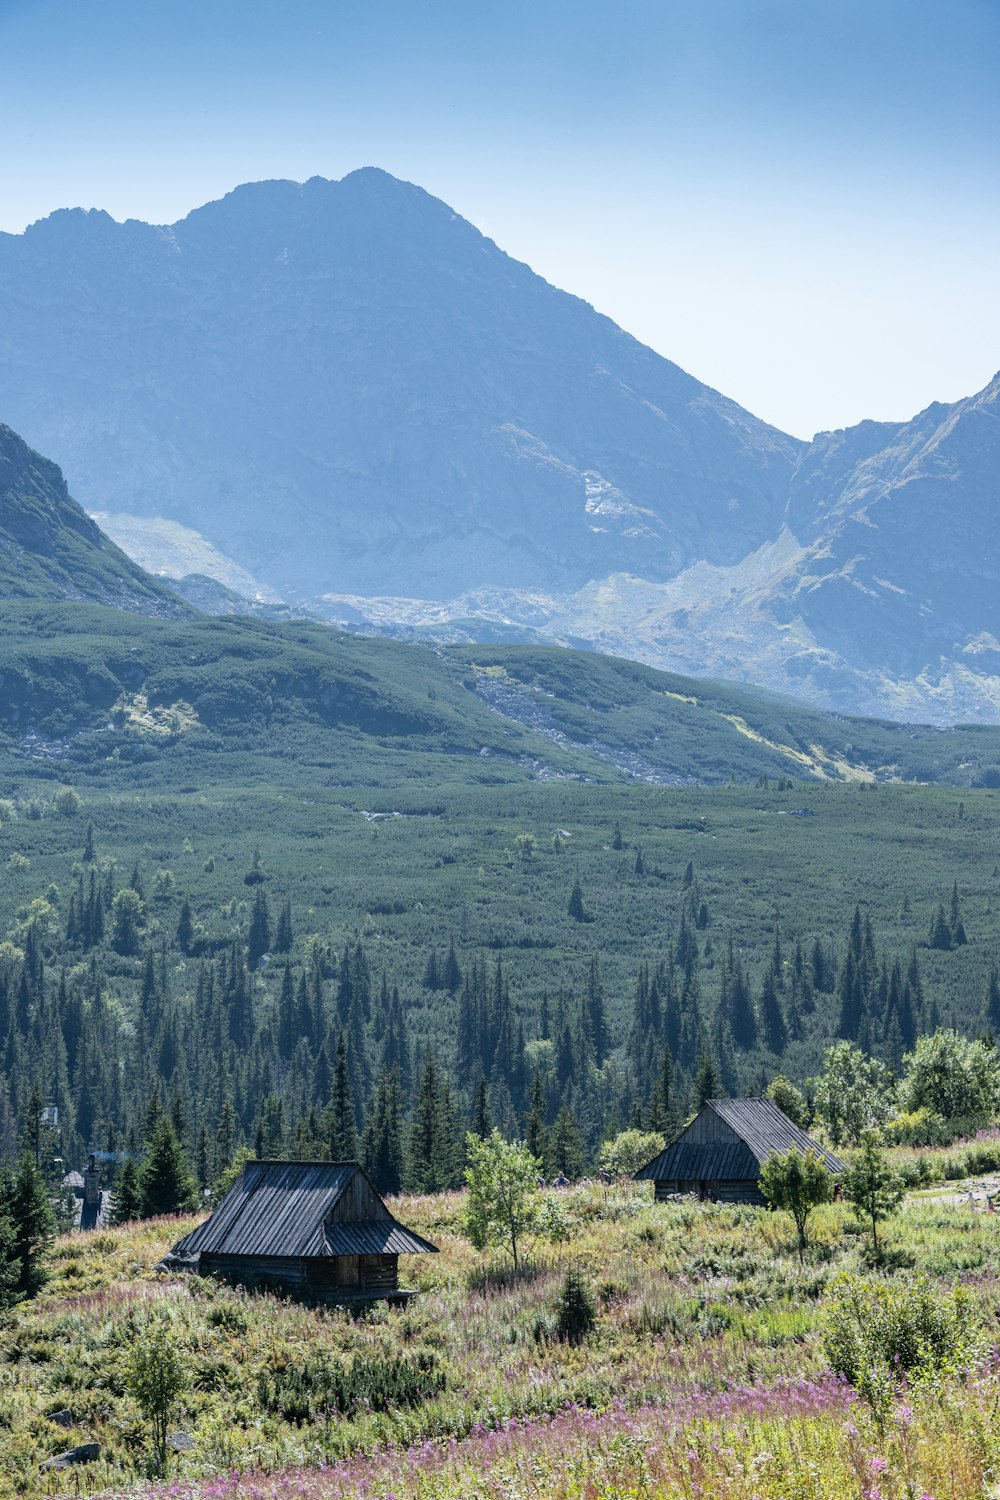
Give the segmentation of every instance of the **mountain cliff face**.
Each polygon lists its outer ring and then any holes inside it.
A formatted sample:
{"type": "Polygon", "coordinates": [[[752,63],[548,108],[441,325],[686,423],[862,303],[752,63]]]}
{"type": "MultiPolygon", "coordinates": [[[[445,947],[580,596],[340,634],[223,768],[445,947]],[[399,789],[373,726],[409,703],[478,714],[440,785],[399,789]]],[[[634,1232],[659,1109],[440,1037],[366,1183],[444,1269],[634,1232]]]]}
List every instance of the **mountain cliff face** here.
{"type": "Polygon", "coordinates": [[[935,721],[1000,717],[1000,552],[995,533],[1000,465],[1000,378],[977,396],[899,424],[868,423],[803,444],[776,431],[641,345],[580,300],[554,289],[421,189],[369,168],[341,180],[249,184],[169,227],[115,222],[103,212],[60,211],[18,236],[0,235],[0,411],[70,472],[75,494],[135,539],[146,525],[187,527],[267,596],[308,603],[338,621],[429,638],[524,638],[582,642],[678,670],[758,681],[836,708],[935,721]]]}
{"type": "Polygon", "coordinates": [[[58,467],[32,450],[10,429],[0,423],[0,599],[70,600],[111,605],[138,613],[171,618],[185,616],[190,612],[174,594],[149,576],[103,535],[97,526],[71,498],[58,467]]]}
{"type": "Polygon", "coordinates": [[[286,593],[359,592],[447,596],[473,583],[569,590],[616,567],[666,577],[700,556],[731,563],[774,531],[799,446],[636,342],[586,304],[551,287],[426,193],[373,169],[340,181],[272,182],[243,187],[169,228],[116,223],[103,213],[59,212],[19,236],[0,236],[0,409],[72,474],[75,491],[89,508],[173,519],[200,531],[253,574],[286,593]]]}
{"type": "Polygon", "coordinates": [[[822,644],[849,658],[867,658],[897,677],[916,677],[935,656],[963,655],[979,669],[1000,670],[1000,647],[994,637],[1000,630],[1000,547],[997,542],[1000,489],[1000,380],[999,376],[980,394],[950,406],[935,404],[902,426],[866,423],[845,432],[819,435],[801,460],[792,481],[786,523],[807,549],[792,590],[784,596],[822,644]]]}

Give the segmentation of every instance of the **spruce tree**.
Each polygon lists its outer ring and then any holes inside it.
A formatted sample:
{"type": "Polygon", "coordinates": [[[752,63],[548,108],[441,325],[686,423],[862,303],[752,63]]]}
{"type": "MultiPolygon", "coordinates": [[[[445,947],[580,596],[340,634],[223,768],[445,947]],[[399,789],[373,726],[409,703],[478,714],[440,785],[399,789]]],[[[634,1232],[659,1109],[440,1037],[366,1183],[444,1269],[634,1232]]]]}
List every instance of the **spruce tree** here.
{"type": "Polygon", "coordinates": [[[777,1055],[781,1055],[787,1043],[787,1030],[773,971],[769,969],[765,975],[761,995],[761,1039],[766,1047],[777,1055]]]}
{"type": "Polygon", "coordinates": [[[545,1093],[541,1072],[536,1068],[533,1078],[531,1098],[529,1108],[524,1120],[523,1131],[525,1144],[532,1155],[543,1160],[547,1152],[547,1113],[545,1093]]]}
{"type": "Polygon", "coordinates": [[[276,928],[273,946],[273,952],[286,954],[291,951],[294,939],[291,906],[290,900],[286,899],[280,911],[276,928]]]}
{"type": "Polygon", "coordinates": [[[4,1207],[0,1207],[0,1312],[16,1304],[20,1296],[18,1285],[20,1273],[20,1263],[16,1253],[14,1228],[8,1213],[4,1207]]]}
{"type": "Polygon", "coordinates": [[[111,1224],[118,1225],[140,1218],[142,1202],[138,1168],[134,1159],[130,1156],[124,1163],[117,1175],[111,1199],[111,1224]]]}
{"type": "Polygon", "coordinates": [[[568,914],[574,921],[584,922],[588,919],[584,906],[581,886],[578,876],[574,881],[568,905],[568,914]]]}
{"type": "Polygon", "coordinates": [[[364,1166],[380,1194],[398,1194],[401,1190],[404,1165],[404,1159],[401,1117],[401,1091],[398,1071],[394,1068],[382,1070],[376,1086],[374,1104],[365,1131],[362,1146],[364,1166]]]}
{"type": "Polygon", "coordinates": [[[335,1161],[355,1161],[358,1156],[358,1144],[346,1033],[342,1030],[338,1040],[334,1072],[333,1093],[329,1115],[329,1143],[331,1158],[335,1161]]]}
{"type": "Polygon", "coordinates": [[[263,886],[258,886],[255,893],[247,940],[247,959],[251,967],[256,967],[263,956],[271,951],[271,924],[269,908],[266,893],[263,886]]]}
{"type": "Polygon", "coordinates": [[[176,930],[176,943],[179,950],[185,955],[189,952],[193,938],[194,928],[193,916],[190,901],[185,897],[181,907],[176,930]]]}
{"type": "Polygon", "coordinates": [[[489,1111],[487,1083],[485,1079],[481,1079],[477,1091],[470,1132],[480,1139],[485,1139],[490,1135],[492,1128],[489,1111]]]}
{"type": "Polygon", "coordinates": [[[699,1109],[710,1100],[721,1097],[722,1087],[719,1071],[711,1051],[706,1044],[702,1050],[693,1087],[694,1104],[699,1109]]]}
{"type": "Polygon", "coordinates": [[[1000,977],[996,963],[992,963],[990,971],[987,994],[987,1014],[990,1025],[996,1035],[1000,1038],[1000,977]]]}
{"type": "Polygon", "coordinates": [[[943,905],[939,904],[937,911],[932,920],[928,940],[930,948],[942,951],[950,951],[952,947],[952,936],[950,927],[946,917],[943,905]]]}
{"type": "Polygon", "coordinates": [[[548,1134],[546,1164],[550,1174],[563,1174],[571,1180],[576,1180],[583,1174],[586,1155],[585,1143],[573,1110],[568,1100],[564,1100],[554,1123],[548,1134]]]}
{"type": "Polygon", "coordinates": [[[184,1212],[193,1208],[196,1202],[195,1184],[183,1147],[177,1138],[170,1116],[161,1116],[154,1126],[146,1156],[139,1174],[141,1216],[145,1218],[184,1212]]]}
{"type": "Polygon", "coordinates": [[[12,1229],[12,1259],[17,1265],[15,1288],[20,1297],[33,1297],[47,1280],[46,1255],[57,1230],[46,1188],[43,1172],[26,1149],[0,1189],[0,1217],[8,1219],[12,1229]]]}

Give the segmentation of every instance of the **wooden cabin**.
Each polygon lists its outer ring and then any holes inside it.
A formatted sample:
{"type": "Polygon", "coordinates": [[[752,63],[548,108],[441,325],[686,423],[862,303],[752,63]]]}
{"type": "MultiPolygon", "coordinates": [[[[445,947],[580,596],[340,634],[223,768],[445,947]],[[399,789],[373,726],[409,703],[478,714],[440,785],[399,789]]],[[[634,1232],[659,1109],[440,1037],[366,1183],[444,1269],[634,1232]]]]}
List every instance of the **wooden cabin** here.
{"type": "Polygon", "coordinates": [[[398,1301],[414,1294],[398,1286],[398,1255],[432,1253],[438,1248],[395,1220],[358,1162],[249,1161],[242,1174],[206,1221],[175,1245],[165,1263],[249,1284],[269,1280],[317,1292],[339,1301],[385,1298],[398,1301]]]}
{"type": "Polygon", "coordinates": [[[816,1154],[835,1176],[846,1170],[842,1161],[813,1140],[780,1109],[767,1098],[709,1100],[690,1124],[657,1157],[635,1174],[637,1180],[654,1180],[656,1201],[663,1201],[676,1194],[695,1194],[702,1200],[762,1204],[766,1203],[759,1186],[760,1168],[770,1155],[795,1149],[816,1154]]]}

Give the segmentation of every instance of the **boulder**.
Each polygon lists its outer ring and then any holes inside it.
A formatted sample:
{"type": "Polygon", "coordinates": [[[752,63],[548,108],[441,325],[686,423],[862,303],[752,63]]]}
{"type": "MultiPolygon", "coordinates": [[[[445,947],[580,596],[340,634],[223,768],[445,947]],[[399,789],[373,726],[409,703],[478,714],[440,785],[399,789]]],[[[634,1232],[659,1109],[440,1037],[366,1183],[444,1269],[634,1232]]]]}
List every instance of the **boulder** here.
{"type": "Polygon", "coordinates": [[[48,1459],[41,1466],[43,1470],[65,1469],[77,1464],[96,1462],[100,1457],[100,1444],[92,1442],[78,1445],[48,1459]]]}

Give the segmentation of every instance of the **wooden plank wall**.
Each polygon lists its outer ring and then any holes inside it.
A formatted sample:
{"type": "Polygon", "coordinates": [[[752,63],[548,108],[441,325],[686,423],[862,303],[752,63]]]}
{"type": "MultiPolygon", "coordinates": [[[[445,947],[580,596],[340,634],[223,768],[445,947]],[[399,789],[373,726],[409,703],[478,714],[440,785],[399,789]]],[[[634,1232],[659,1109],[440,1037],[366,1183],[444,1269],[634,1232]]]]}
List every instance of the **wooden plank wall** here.
{"type": "Polygon", "coordinates": [[[383,1221],[392,1217],[380,1197],[371,1186],[363,1174],[359,1170],[354,1176],[337,1201],[329,1216],[329,1223],[347,1223],[376,1220],[383,1221]]]}
{"type": "MultiPolygon", "coordinates": [[[[714,1192],[718,1202],[749,1203],[764,1206],[766,1202],[756,1180],[717,1181],[706,1180],[704,1184],[706,1197],[714,1192]]],[[[655,1183],[655,1201],[662,1202],[676,1194],[691,1194],[698,1197],[703,1184],[696,1182],[657,1179],[655,1183]]]]}

